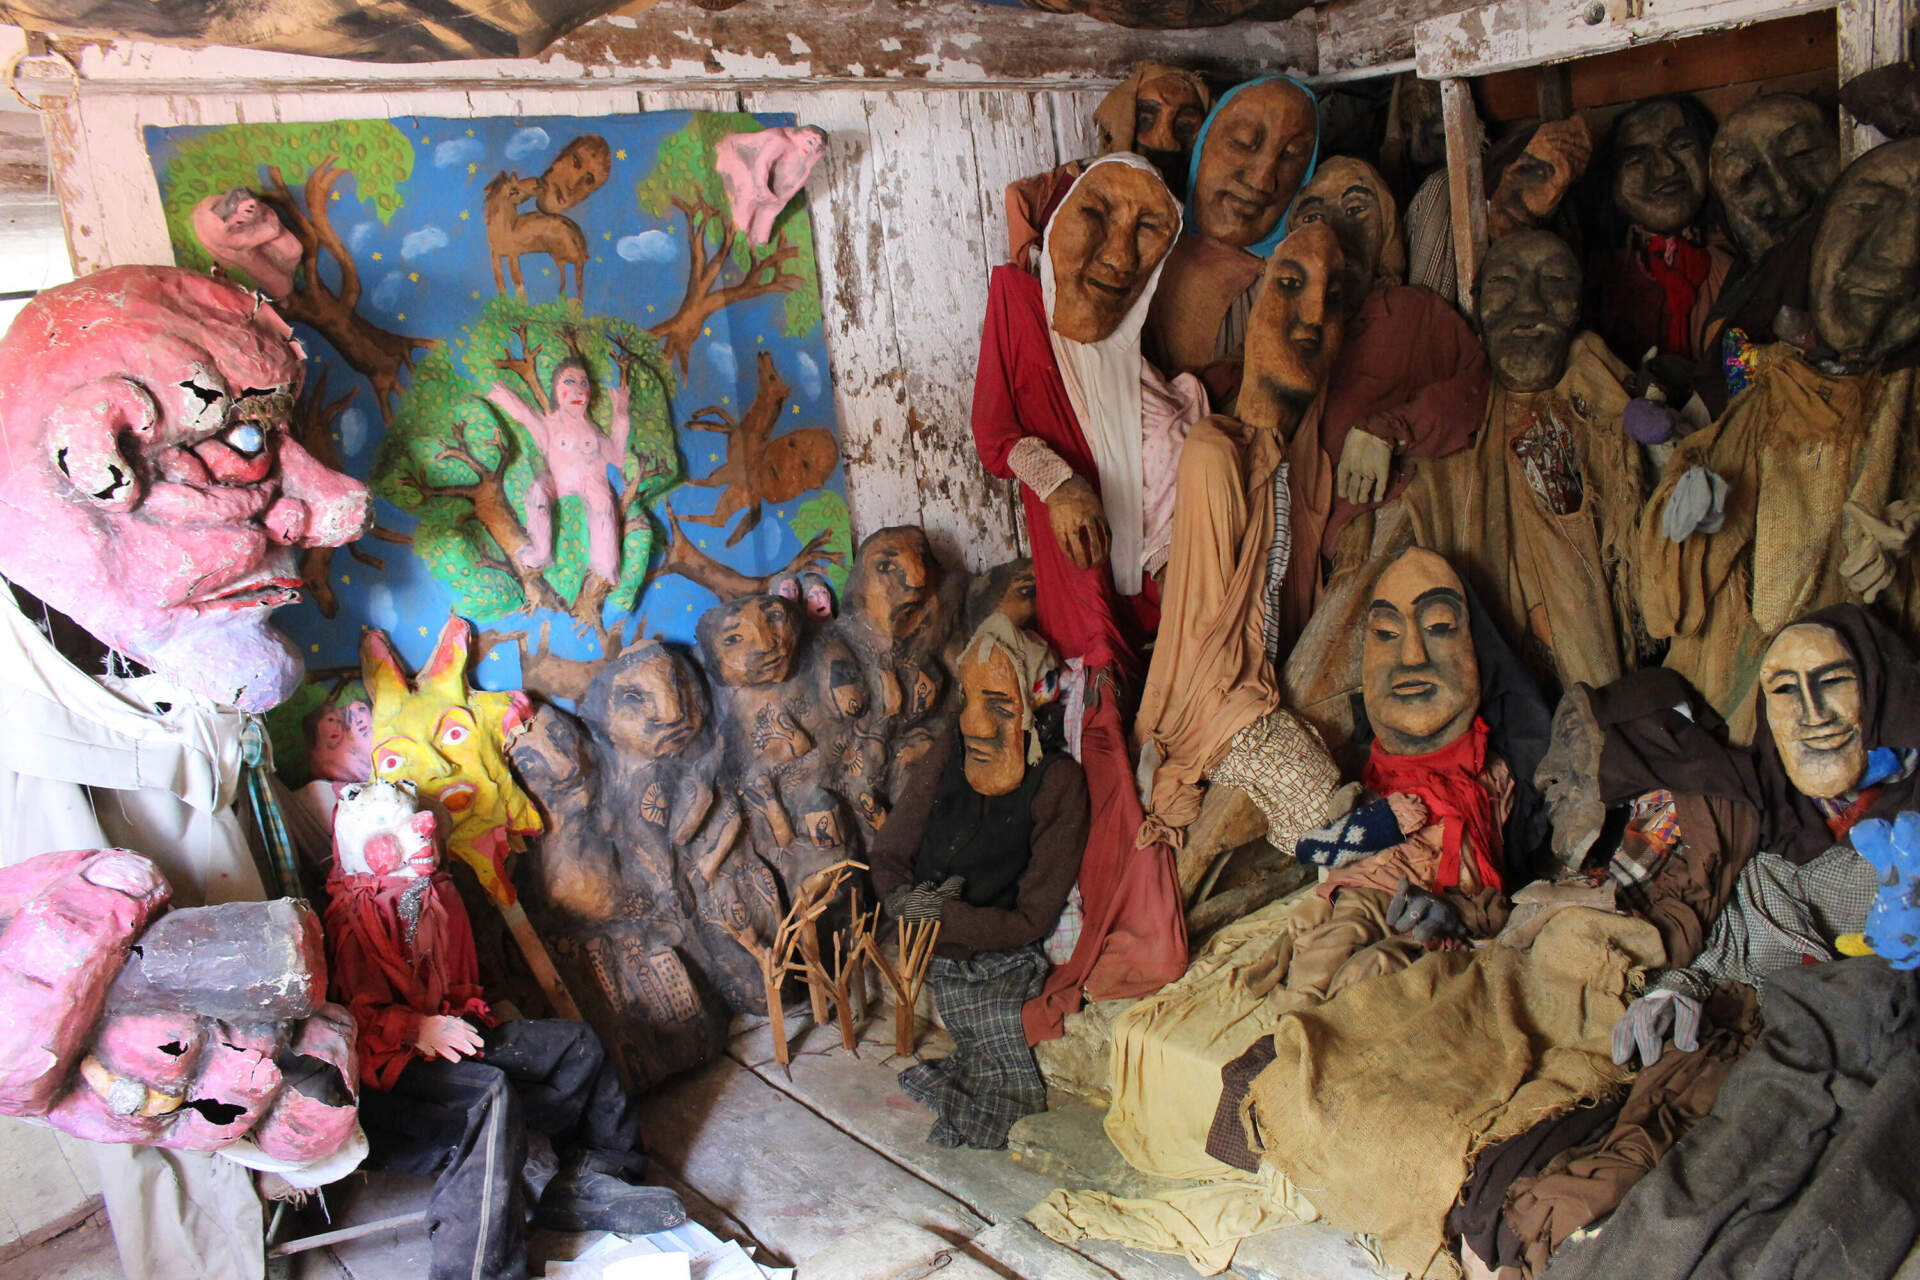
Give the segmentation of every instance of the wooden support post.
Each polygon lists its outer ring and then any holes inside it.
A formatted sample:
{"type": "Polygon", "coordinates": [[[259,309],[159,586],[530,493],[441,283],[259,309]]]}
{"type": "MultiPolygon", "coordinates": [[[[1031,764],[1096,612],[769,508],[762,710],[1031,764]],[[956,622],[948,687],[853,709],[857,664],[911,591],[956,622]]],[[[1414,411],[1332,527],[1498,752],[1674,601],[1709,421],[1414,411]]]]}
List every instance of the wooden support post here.
{"type": "MultiPolygon", "coordinates": [[[[1841,0],[1836,9],[1838,56],[1838,80],[1842,84],[1863,72],[1904,60],[1907,55],[1909,33],[1920,5],[1914,0],[1841,0]]],[[[1856,120],[1843,107],[1841,138],[1844,161],[1850,161],[1885,139],[1879,131],[1856,120]]]]}
{"type": "Polygon", "coordinates": [[[1536,74],[1538,113],[1543,122],[1562,120],[1572,116],[1573,109],[1570,71],[1564,63],[1539,68],[1536,74]]]}
{"type": "Polygon", "coordinates": [[[528,919],[523,906],[518,901],[508,906],[500,906],[500,912],[538,984],[545,995],[554,1016],[575,1021],[583,1021],[580,1011],[552,962],[549,953],[528,919]]]}
{"type": "Polygon", "coordinates": [[[1443,117],[1445,131],[1454,245],[1458,278],[1458,299],[1463,310],[1472,313],[1474,280],[1486,239],[1486,200],[1484,185],[1482,132],[1472,101],[1470,85],[1464,79],[1450,78],[1441,80],[1443,117]]]}

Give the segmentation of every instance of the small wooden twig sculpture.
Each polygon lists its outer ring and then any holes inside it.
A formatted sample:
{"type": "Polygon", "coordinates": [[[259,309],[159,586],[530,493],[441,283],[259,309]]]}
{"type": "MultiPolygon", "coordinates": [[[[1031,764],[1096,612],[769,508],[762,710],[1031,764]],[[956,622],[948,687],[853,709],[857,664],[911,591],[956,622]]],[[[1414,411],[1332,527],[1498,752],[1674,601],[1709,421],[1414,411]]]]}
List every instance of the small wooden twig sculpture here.
{"type": "Polygon", "coordinates": [[[895,1051],[902,1057],[912,1056],[915,1048],[916,1032],[915,1010],[919,994],[924,984],[940,929],[939,918],[897,921],[898,955],[895,961],[889,961],[882,952],[877,932],[870,930],[862,940],[869,959],[892,990],[895,1002],[895,1051]]]}
{"type": "MultiPolygon", "coordinates": [[[[825,912],[852,869],[865,869],[862,863],[846,860],[814,874],[803,882],[792,906],[779,925],[771,942],[764,944],[747,929],[722,921],[722,928],[757,960],[765,988],[776,1059],[784,1067],[790,1066],[791,1050],[787,1039],[781,990],[788,975],[806,976],[812,989],[812,974],[819,966],[795,961],[796,954],[804,951],[803,939],[812,937],[814,949],[818,955],[817,918],[825,912]]],[[[816,1023],[825,1021],[825,1008],[816,1005],[816,1023]]]]}
{"type": "Polygon", "coordinates": [[[867,915],[860,912],[857,888],[852,897],[853,918],[847,928],[836,932],[833,939],[833,965],[831,969],[819,968],[809,974],[810,985],[818,980],[829,989],[835,1017],[840,1026],[843,1047],[857,1056],[858,1031],[854,1014],[852,996],[855,984],[866,961],[867,941],[878,926],[879,908],[867,915]]]}

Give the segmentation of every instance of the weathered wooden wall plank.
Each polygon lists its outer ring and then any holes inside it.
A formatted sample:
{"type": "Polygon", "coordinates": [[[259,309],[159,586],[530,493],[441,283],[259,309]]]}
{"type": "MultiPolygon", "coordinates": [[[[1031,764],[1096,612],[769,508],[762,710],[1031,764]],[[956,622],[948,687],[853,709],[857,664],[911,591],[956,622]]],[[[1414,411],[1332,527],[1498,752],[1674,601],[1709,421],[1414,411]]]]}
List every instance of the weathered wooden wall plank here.
{"type": "Polygon", "coordinates": [[[1314,67],[1321,76],[1412,59],[1416,24],[1425,20],[1471,8],[1471,0],[1332,0],[1313,10],[1317,20],[1317,54],[1314,67]]]}
{"type": "Polygon", "coordinates": [[[903,357],[914,479],[920,492],[921,523],[942,555],[979,567],[1012,554],[1017,545],[1010,496],[1004,486],[983,476],[970,433],[971,389],[984,310],[988,231],[982,216],[982,187],[971,128],[982,111],[973,93],[901,93],[874,97],[869,113],[880,222],[897,339],[903,357]]]}
{"type": "Polygon", "coordinates": [[[853,91],[814,92],[778,91],[745,94],[745,109],[756,112],[787,111],[828,131],[829,145],[806,188],[814,232],[823,314],[853,528],[859,536],[887,526],[920,522],[920,494],[914,479],[913,446],[908,424],[904,363],[896,335],[883,229],[876,212],[879,195],[868,121],[870,95],[853,91]]]}
{"type": "Polygon", "coordinates": [[[1427,78],[1469,77],[1624,49],[1636,44],[1833,8],[1837,0],[1550,0],[1497,0],[1418,23],[1416,38],[1418,74],[1427,78]]]}
{"type": "Polygon", "coordinates": [[[1213,30],[1163,31],[1121,29],[1089,18],[946,0],[903,5],[894,0],[756,0],[724,13],[701,13],[677,4],[596,20],[563,37],[538,59],[410,64],[371,64],[226,48],[188,49],[136,42],[55,39],[90,81],[161,90],[185,80],[228,89],[252,85],[338,90],[435,81],[473,85],[556,83],[605,86],[686,83],[748,87],[860,85],[1055,87],[1116,82],[1141,58],[1191,65],[1228,82],[1278,65],[1313,69],[1316,31],[1311,17],[1238,25],[1229,33],[1213,30]]]}
{"type": "MultiPolygon", "coordinates": [[[[1917,16],[1916,0],[1840,0],[1838,7],[1838,75],[1841,83],[1865,71],[1904,60],[1908,55],[1908,41],[1917,16]]],[[[1885,140],[1879,131],[1856,120],[1843,107],[1843,152],[1849,160],[1885,140]]]]}

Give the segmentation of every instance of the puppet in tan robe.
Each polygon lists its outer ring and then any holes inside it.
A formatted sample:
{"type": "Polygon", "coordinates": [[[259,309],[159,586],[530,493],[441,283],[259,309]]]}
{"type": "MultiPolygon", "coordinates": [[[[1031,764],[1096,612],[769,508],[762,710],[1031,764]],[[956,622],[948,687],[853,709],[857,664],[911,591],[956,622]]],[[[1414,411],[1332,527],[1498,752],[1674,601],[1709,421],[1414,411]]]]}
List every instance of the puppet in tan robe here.
{"type": "Polygon", "coordinates": [[[1765,647],[1774,633],[1805,612],[1842,601],[1875,604],[1910,627],[1916,593],[1909,547],[1920,520],[1920,447],[1912,438],[1913,372],[1904,359],[1920,330],[1920,138],[1887,143],[1856,160],[1834,186],[1816,235],[1809,287],[1818,346],[1809,356],[1784,343],[1761,348],[1750,386],[1714,425],[1678,445],[1640,519],[1636,555],[1641,607],[1651,636],[1672,638],[1666,664],[1686,676],[1727,720],[1736,742],[1750,742],[1755,726],[1753,687],[1765,647]]]}
{"type": "Polygon", "coordinates": [[[1472,450],[1423,463],[1406,499],[1416,542],[1451,558],[1510,637],[1527,637],[1527,657],[1556,676],[1562,686],[1607,684],[1637,664],[1637,624],[1628,554],[1644,491],[1641,455],[1620,426],[1629,395],[1622,384],[1629,372],[1593,333],[1575,333],[1582,287],[1579,263],[1565,243],[1548,231],[1520,230],[1494,243],[1481,272],[1475,309],[1495,380],[1480,438],[1472,450]]]}
{"type": "Polygon", "coordinates": [[[1283,710],[1274,667],[1279,584],[1285,572],[1288,492],[1283,454],[1293,430],[1313,430],[1320,392],[1342,336],[1343,254],[1333,230],[1316,223],[1286,237],[1268,260],[1249,329],[1246,382],[1239,400],[1240,418],[1215,415],[1194,425],[1181,455],[1160,631],[1136,723],[1148,811],[1136,844],[1182,843],[1185,829],[1200,814],[1203,777],[1239,788],[1264,815],[1275,841],[1286,841],[1326,820],[1326,802],[1339,777],[1317,736],[1283,710]]]}

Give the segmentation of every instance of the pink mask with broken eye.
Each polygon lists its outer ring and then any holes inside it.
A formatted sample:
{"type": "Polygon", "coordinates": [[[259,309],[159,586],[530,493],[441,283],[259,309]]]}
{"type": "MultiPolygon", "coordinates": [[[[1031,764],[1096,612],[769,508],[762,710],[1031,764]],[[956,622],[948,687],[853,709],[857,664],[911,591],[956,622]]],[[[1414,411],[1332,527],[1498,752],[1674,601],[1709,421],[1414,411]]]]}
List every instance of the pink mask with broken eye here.
{"type": "Polygon", "coordinates": [[[267,621],[272,609],[300,598],[298,547],[338,546],[360,536],[370,521],[370,497],[362,484],[317,462],[289,433],[303,366],[285,324],[252,294],[211,278],[171,268],[127,267],[100,272],[36,296],[0,341],[0,573],[74,619],[104,643],[211,700],[258,712],[279,703],[296,687],[304,668],[296,651],[267,621]]]}

